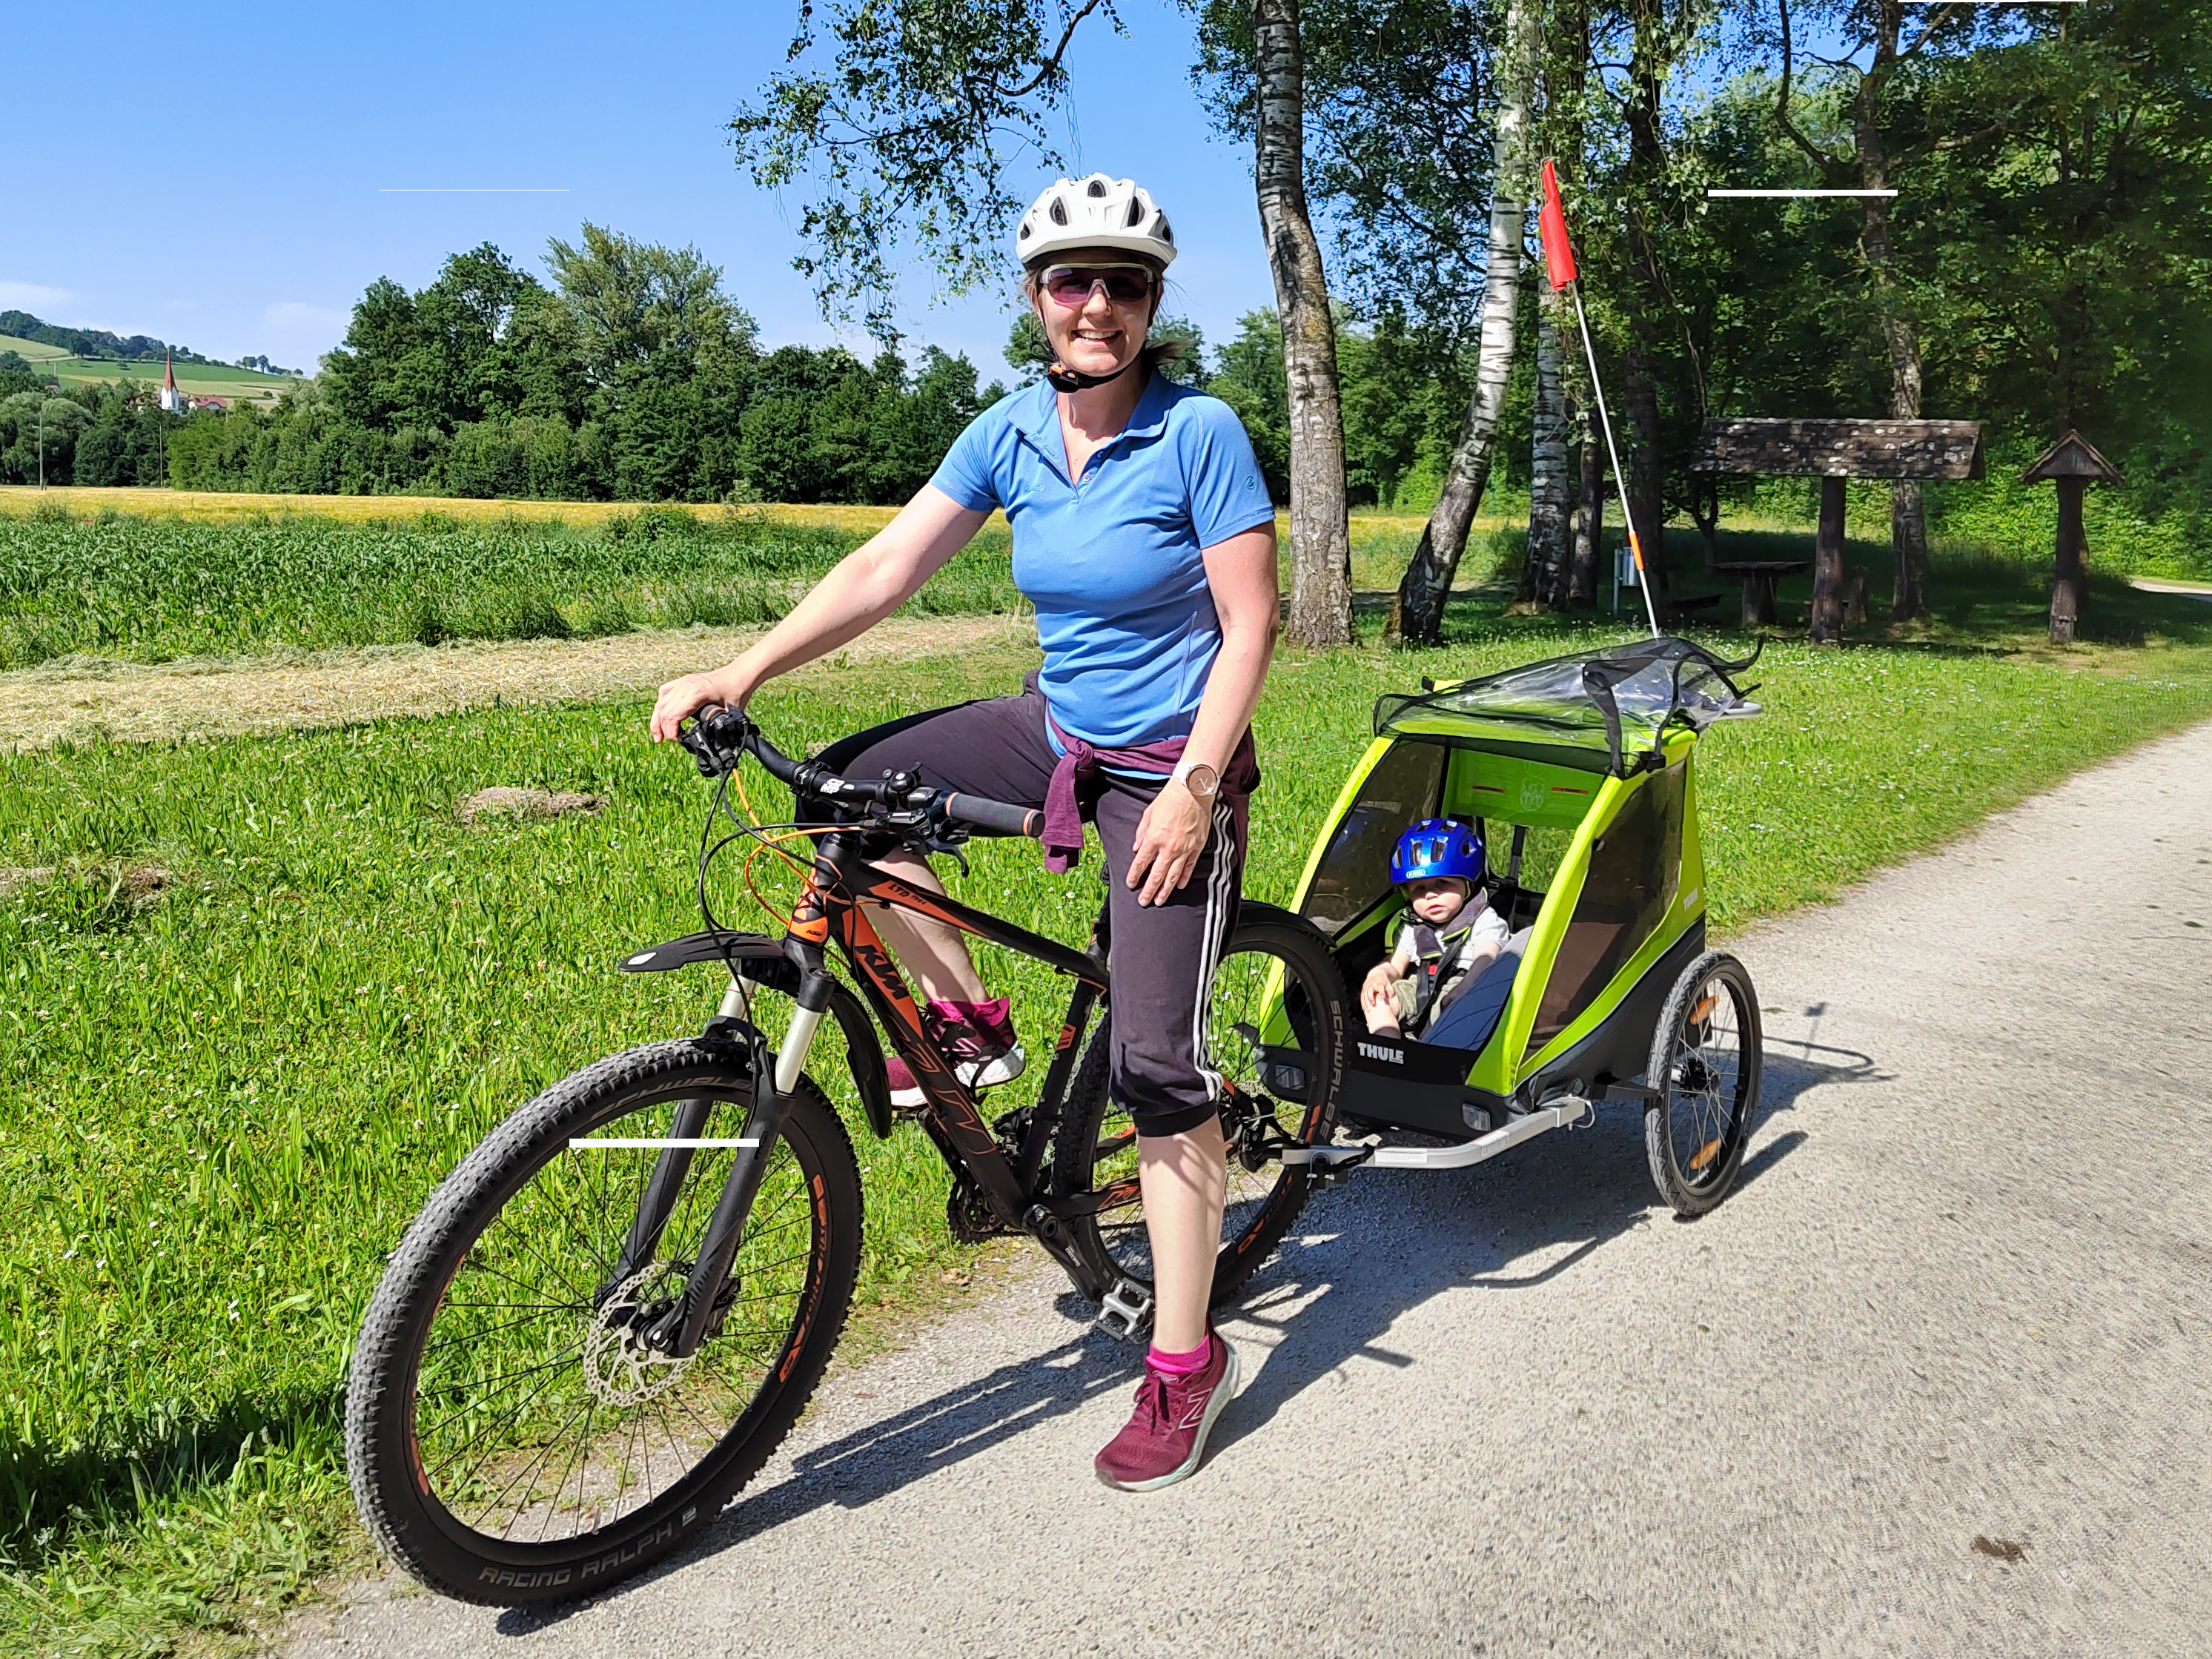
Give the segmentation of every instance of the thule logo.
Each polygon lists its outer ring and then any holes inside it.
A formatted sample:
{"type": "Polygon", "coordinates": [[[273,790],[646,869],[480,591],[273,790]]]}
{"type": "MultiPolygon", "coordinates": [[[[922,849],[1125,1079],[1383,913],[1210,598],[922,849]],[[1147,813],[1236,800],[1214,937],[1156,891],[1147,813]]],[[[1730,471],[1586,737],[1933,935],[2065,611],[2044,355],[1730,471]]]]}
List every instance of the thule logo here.
{"type": "Polygon", "coordinates": [[[1379,1060],[1402,1065],[1405,1060],[1404,1049],[1361,1040],[1358,1043],[1358,1049],[1363,1058],[1379,1060]]]}

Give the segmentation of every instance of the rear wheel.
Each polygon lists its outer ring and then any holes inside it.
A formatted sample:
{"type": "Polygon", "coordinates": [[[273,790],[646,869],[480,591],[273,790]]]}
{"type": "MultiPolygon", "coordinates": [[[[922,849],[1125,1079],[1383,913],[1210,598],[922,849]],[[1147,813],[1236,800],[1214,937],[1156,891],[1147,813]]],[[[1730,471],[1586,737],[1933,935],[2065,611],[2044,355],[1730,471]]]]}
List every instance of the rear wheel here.
{"type": "Polygon", "coordinates": [[[428,1588],[465,1601],[514,1606],[579,1596],[640,1569],[697,1534],[781,1442],[811,1394],[842,1330],[857,1273],[862,1220],[859,1174],[842,1122],[811,1079],[800,1079],[784,1129],[762,1163],[757,1194],[708,1337],[690,1358],[672,1360],[639,1336],[680,1295],[736,1152],[704,1146],[661,1174],[678,1183],[658,1246],[624,1267],[626,1243],[662,1152],[656,1148],[571,1147],[571,1139],[736,1138],[753,1098],[747,1055],[727,1043],[684,1041],[649,1045],[601,1061],[550,1088],[491,1133],[434,1194],[392,1258],[366,1316],[349,1385],[346,1437],[353,1487],[368,1528],[397,1562],[428,1588]]]}
{"type": "Polygon", "coordinates": [[[1656,1025],[1645,1080],[1660,1096],[1646,1109],[1646,1141],[1652,1176],[1662,1196],[1682,1216],[1701,1215],[1719,1202],[1735,1181],[1755,1117],[1759,1091],[1763,1043],[1757,998],[1746,969],[1732,955],[1718,951],[1705,952],[1686,969],[1670,992],[1656,1025]]]}
{"type": "MultiPolygon", "coordinates": [[[[1270,907],[1247,904],[1212,975],[1206,1030],[1208,1064],[1222,1078],[1219,1111],[1228,1146],[1224,1223],[1211,1297],[1215,1307],[1228,1302],[1279,1243],[1305,1200],[1306,1177],[1260,1155],[1285,1139],[1324,1143],[1333,1135],[1345,1061],[1345,1012],[1341,979],[1322,938],[1310,924],[1270,907]]],[[[1054,1144],[1054,1184],[1059,1192],[1103,1192],[1109,1200],[1096,1214],[1070,1221],[1074,1246],[1101,1279],[1127,1279],[1149,1293],[1154,1270],[1137,1181],[1139,1163],[1134,1124],[1108,1091],[1110,1012],[1100,1020],[1083,1057],[1054,1144]]]]}

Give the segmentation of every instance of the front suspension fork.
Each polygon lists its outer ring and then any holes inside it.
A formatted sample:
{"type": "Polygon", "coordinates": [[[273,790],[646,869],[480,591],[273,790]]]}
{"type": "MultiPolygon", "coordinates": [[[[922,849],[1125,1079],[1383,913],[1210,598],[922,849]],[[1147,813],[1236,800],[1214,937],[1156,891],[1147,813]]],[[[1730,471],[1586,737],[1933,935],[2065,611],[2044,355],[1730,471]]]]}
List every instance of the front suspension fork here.
{"type": "MultiPolygon", "coordinates": [[[[646,1333],[647,1344],[679,1359],[695,1353],[708,1333],[717,1297],[736,1256],[768,1159],[779,1139],[813,1038],[828,1009],[831,982],[821,963],[818,948],[805,947],[811,959],[803,963],[795,1007],[768,1077],[758,1078],[729,1170],[689,1273],[684,1295],[646,1333]]],[[[693,1148],[672,1146],[663,1148],[624,1249],[621,1279],[653,1253],[689,1167],[693,1148]]],[[[678,1106],[671,1139],[695,1139],[711,1110],[712,1102],[688,1099],[678,1106]]],[[[734,981],[724,997],[719,1018],[741,1018],[747,988],[734,981]]]]}

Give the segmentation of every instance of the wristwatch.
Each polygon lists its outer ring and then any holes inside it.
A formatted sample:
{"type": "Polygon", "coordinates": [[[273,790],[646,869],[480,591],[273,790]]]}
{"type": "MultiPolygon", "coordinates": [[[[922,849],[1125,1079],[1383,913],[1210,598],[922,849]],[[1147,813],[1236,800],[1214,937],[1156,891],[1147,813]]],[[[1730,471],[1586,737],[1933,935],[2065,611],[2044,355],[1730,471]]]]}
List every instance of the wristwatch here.
{"type": "Polygon", "coordinates": [[[1211,802],[1219,788],[1219,776],[1215,768],[1186,759],[1177,763],[1170,775],[1170,781],[1182,784],[1194,798],[1202,804],[1211,802]]]}

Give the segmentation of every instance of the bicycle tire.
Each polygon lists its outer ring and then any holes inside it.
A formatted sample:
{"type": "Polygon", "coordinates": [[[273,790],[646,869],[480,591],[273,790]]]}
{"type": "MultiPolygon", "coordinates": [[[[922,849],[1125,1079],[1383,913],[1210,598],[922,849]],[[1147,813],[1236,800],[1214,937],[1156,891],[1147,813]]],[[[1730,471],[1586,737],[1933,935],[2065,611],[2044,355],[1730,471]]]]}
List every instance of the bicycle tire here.
{"type": "Polygon", "coordinates": [[[1725,951],[1710,951],[1698,957],[1676,978],[1656,1023],[1645,1081],[1659,1094],[1645,1110],[1647,1157],[1658,1193],[1681,1217],[1698,1216],[1717,1206],[1735,1182],[1756,1117],[1763,1062],[1763,1035],[1756,991],[1742,963],[1725,951]]]}
{"type": "Polygon", "coordinates": [[[779,1139],[763,1159],[756,1198],[714,1333],[689,1361],[670,1363],[626,1340],[627,1329],[672,1299],[730,1166],[728,1150],[694,1152],[660,1242],[643,1270],[609,1283],[638,1206],[629,1179],[636,1159],[638,1193],[658,1152],[568,1146],[616,1124],[624,1137],[666,1136],[678,1102],[711,1101],[709,1125],[684,1133],[733,1138],[753,1097],[750,1053],[728,1041],[690,1039],[647,1045],[598,1061],[547,1089],[500,1125],[439,1185],[393,1255],[365,1315],[349,1381],[345,1434],[351,1486],[365,1525],[389,1557],[426,1587],[461,1601],[506,1607],[551,1603],[588,1594],[642,1569],[694,1538],[780,1444],[811,1397],[842,1332],[860,1267],[863,1199],[849,1136],[819,1087],[802,1077],[779,1139]],[[516,1516],[492,1529],[519,1483],[516,1516]],[[517,1518],[535,1522],[535,1538],[517,1538],[517,1518]]]}
{"type": "MultiPolygon", "coordinates": [[[[1246,903],[1217,964],[1209,1000],[1208,1058],[1225,1080],[1221,1114],[1231,1144],[1223,1245],[1216,1261],[1211,1302],[1217,1309],[1231,1301],[1280,1243],[1309,1195],[1305,1175],[1269,1162],[1251,1165],[1237,1155],[1240,1145],[1252,1145],[1259,1118],[1267,1117],[1291,1139],[1326,1142],[1333,1136],[1346,1063],[1346,1011],[1342,980],[1323,939],[1308,922],[1270,906],[1246,903]],[[1261,1071],[1273,1063],[1239,1032],[1241,1010],[1223,1001],[1267,994],[1249,969],[1257,957],[1279,962],[1292,988],[1285,998],[1307,1063],[1303,1102],[1265,1086],[1261,1071]]],[[[1087,1192],[1134,1176],[1134,1130],[1108,1091],[1110,1009],[1099,1019],[1080,1062],[1054,1144],[1054,1188],[1063,1193],[1087,1192]]],[[[1070,1220],[1071,1241],[1089,1267],[1107,1283],[1125,1279],[1149,1292],[1152,1285],[1139,1197],[1108,1210],[1070,1220]]]]}

